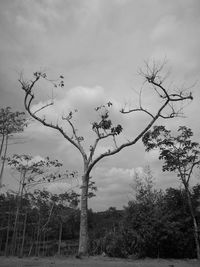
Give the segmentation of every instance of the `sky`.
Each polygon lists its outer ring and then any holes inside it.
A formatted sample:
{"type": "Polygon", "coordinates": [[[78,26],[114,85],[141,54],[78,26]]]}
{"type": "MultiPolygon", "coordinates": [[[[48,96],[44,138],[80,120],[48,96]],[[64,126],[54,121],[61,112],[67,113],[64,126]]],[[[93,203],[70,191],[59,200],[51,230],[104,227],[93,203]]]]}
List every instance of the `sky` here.
{"type": "MultiPolygon", "coordinates": [[[[200,135],[199,120],[200,104],[199,76],[200,70],[200,4],[199,0],[55,0],[0,0],[0,107],[11,106],[13,110],[24,110],[23,103],[24,94],[18,81],[21,72],[27,81],[32,78],[32,73],[39,70],[45,71],[50,79],[55,79],[63,74],[65,86],[61,88],[52,89],[48,83],[42,82],[37,86],[35,93],[36,97],[33,108],[39,107],[53,95],[54,105],[41,112],[41,116],[45,115],[49,121],[62,123],[60,118],[71,110],[77,109],[74,119],[75,126],[85,138],[85,147],[87,151],[95,136],[91,129],[91,123],[99,117],[94,108],[110,101],[114,104],[111,111],[111,116],[114,123],[122,124],[124,130],[120,142],[133,137],[144,128],[149,118],[144,114],[134,113],[127,115],[120,114],[119,110],[125,106],[132,107],[137,104],[139,91],[144,84],[143,78],[138,74],[145,61],[167,61],[164,72],[169,73],[165,82],[166,89],[188,88],[193,92],[194,100],[183,109],[185,117],[166,121],[159,120],[156,124],[163,124],[172,130],[176,130],[179,125],[185,125],[192,128],[194,132],[194,137],[198,142],[200,135]]],[[[95,210],[104,210],[112,206],[121,208],[134,196],[131,187],[136,170],[142,172],[142,168],[148,164],[151,168],[158,188],[166,188],[172,186],[180,186],[176,177],[170,173],[162,173],[162,162],[158,162],[158,152],[146,153],[140,141],[135,146],[124,150],[115,156],[104,159],[96,165],[91,174],[98,189],[96,197],[90,200],[89,207],[95,210]]],[[[24,153],[39,157],[49,156],[60,160],[68,170],[77,170],[81,178],[82,168],[82,160],[80,154],[61,136],[56,132],[32,121],[23,133],[25,143],[9,146],[9,154],[18,153],[24,153]]],[[[158,99],[149,88],[145,88],[142,97],[145,107],[151,110],[159,105],[158,99]]],[[[62,184],[53,184],[47,186],[54,192],[64,191],[71,185],[67,182],[62,184]]],[[[110,147],[111,143],[105,142],[98,147],[97,154],[101,153],[110,147]]],[[[8,187],[15,183],[13,176],[3,183],[8,187]]],[[[196,172],[192,183],[199,182],[198,172],[196,172]]],[[[9,177],[9,168],[5,172],[9,177]]]]}

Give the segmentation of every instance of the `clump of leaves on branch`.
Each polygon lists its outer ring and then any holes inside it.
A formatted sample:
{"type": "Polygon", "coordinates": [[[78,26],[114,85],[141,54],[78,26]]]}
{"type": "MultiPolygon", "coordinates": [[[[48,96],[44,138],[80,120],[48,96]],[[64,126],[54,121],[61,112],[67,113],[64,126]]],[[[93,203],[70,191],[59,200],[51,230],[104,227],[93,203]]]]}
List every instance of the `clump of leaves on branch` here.
{"type": "Polygon", "coordinates": [[[92,123],[92,128],[95,132],[99,138],[105,138],[109,135],[112,136],[119,135],[122,131],[123,130],[121,125],[113,126],[112,123],[111,119],[109,117],[109,111],[107,108],[108,106],[108,108],[112,106],[112,102],[108,102],[106,106],[105,105],[95,108],[96,111],[100,111],[103,109],[104,109],[103,113],[100,114],[100,120],[101,121],[92,123]]]}
{"type": "Polygon", "coordinates": [[[0,134],[5,137],[6,136],[8,135],[11,136],[16,133],[22,132],[27,124],[26,118],[25,117],[25,113],[23,112],[15,111],[17,112],[12,112],[10,107],[5,107],[7,108],[1,108],[0,111],[0,134]]]}

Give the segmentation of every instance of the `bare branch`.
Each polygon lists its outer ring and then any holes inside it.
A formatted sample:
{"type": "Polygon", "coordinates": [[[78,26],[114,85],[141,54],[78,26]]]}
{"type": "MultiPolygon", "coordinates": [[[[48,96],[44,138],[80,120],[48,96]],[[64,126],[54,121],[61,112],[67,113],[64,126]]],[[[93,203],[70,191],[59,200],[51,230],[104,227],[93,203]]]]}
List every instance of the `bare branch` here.
{"type": "Polygon", "coordinates": [[[72,115],[69,117],[70,116],[66,117],[62,116],[62,119],[67,121],[71,127],[72,129],[73,134],[76,140],[79,147],[82,152],[81,152],[85,159],[87,160],[87,155],[86,155],[82,146],[81,143],[82,138],[79,137],[81,136],[78,136],[76,132],[77,132],[77,131],[74,126],[72,122],[71,121],[72,115]]]}
{"type": "Polygon", "coordinates": [[[45,119],[42,119],[34,114],[35,113],[31,111],[31,105],[34,98],[34,95],[32,91],[33,87],[35,84],[42,76],[38,74],[38,76],[36,76],[35,80],[30,82],[29,83],[22,80],[19,80],[20,84],[21,84],[22,88],[25,92],[24,104],[25,108],[32,118],[33,118],[38,121],[45,126],[51,128],[58,130],[64,137],[66,139],[78,149],[84,157],[85,157],[85,154],[83,155],[83,152],[81,147],[75,142],[70,138],[68,134],[64,132],[63,128],[57,125],[52,125],[54,124],[45,121],[45,119]]]}
{"type": "Polygon", "coordinates": [[[141,106],[140,108],[130,109],[126,111],[123,109],[120,111],[121,113],[126,114],[134,112],[139,112],[137,111],[143,112],[147,114],[153,118],[154,118],[154,115],[147,110],[142,108],[141,106]]]}
{"type": "Polygon", "coordinates": [[[113,141],[115,145],[116,148],[118,148],[115,135],[113,135],[113,141]]]}
{"type": "MultiPolygon", "coordinates": [[[[163,105],[167,104],[170,109],[171,109],[171,113],[167,115],[165,115],[160,112],[159,117],[166,119],[182,116],[182,112],[181,114],[180,112],[182,109],[177,110],[173,107],[172,103],[186,100],[193,100],[192,94],[191,92],[187,93],[186,90],[183,89],[178,92],[172,93],[168,92],[168,90],[163,86],[163,82],[166,77],[165,75],[163,79],[163,75],[160,72],[162,71],[164,66],[166,62],[161,63],[163,64],[157,65],[153,60],[152,67],[147,61],[146,64],[146,71],[140,70],[140,75],[142,75],[148,83],[152,85],[154,90],[163,102],[164,101],[163,105]]],[[[123,109],[122,108],[121,113],[127,114],[133,112],[140,111],[144,112],[149,115],[153,118],[156,117],[150,111],[142,107],[141,100],[141,93],[140,91],[139,102],[139,108],[135,108],[127,110],[123,109]]]]}
{"type": "Polygon", "coordinates": [[[90,154],[88,159],[88,163],[90,163],[92,160],[92,158],[96,149],[98,143],[100,139],[101,138],[97,138],[95,141],[93,146],[90,146],[90,154]]]}
{"type": "Polygon", "coordinates": [[[34,115],[38,112],[44,109],[49,106],[53,105],[54,104],[53,101],[50,103],[48,103],[37,110],[33,113],[34,115]]]}

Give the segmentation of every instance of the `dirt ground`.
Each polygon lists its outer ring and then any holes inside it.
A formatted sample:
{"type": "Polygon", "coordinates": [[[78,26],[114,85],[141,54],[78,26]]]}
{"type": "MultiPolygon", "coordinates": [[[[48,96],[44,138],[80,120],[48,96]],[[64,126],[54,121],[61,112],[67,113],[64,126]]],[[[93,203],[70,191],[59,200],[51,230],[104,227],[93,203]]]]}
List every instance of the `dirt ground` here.
{"type": "Polygon", "coordinates": [[[190,266],[196,267],[200,267],[200,262],[196,260],[173,260],[155,259],[133,260],[116,259],[104,257],[92,257],[80,259],[72,258],[57,258],[59,257],[51,258],[25,258],[21,259],[13,257],[0,257],[0,266],[3,267],[192,267],[190,266]]]}

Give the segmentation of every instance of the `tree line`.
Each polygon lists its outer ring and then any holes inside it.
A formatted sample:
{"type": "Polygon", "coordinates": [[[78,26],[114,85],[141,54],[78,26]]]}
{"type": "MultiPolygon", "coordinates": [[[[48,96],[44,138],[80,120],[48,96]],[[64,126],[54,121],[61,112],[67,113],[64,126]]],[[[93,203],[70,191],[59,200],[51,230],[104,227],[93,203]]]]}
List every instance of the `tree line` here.
{"type": "MultiPolygon", "coordinates": [[[[89,239],[90,241],[88,245],[90,255],[106,255],[111,257],[136,258],[146,257],[161,258],[194,258],[196,255],[195,243],[193,233],[193,224],[187,200],[187,191],[183,188],[177,189],[173,188],[169,188],[164,191],[155,189],[153,178],[149,168],[142,177],[136,174],[132,198],[122,211],[112,207],[105,211],[99,212],[94,212],[90,209],[88,213],[89,239]]],[[[25,194],[21,200],[16,195],[9,193],[0,195],[0,255],[37,256],[68,255],[73,255],[77,253],[78,247],[80,216],[80,210],[78,207],[78,195],[73,192],[62,194],[53,194],[45,190],[35,190],[34,193],[25,194]],[[16,217],[19,200],[21,204],[17,219],[16,217]]],[[[191,189],[191,199],[197,221],[200,221],[199,203],[200,185],[198,184],[191,189]]]]}

